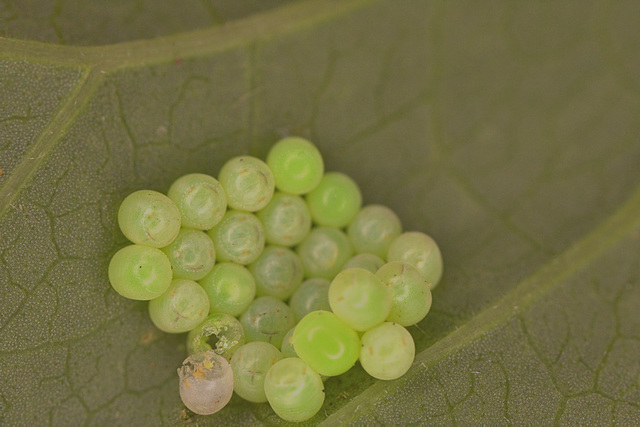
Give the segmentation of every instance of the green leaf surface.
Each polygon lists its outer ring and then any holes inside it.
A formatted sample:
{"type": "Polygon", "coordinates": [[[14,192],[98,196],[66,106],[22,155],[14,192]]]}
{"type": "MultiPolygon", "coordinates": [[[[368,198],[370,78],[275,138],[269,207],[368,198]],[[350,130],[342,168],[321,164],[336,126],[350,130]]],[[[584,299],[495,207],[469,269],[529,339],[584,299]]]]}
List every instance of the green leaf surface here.
{"type": "Polygon", "coordinates": [[[417,345],[416,362],[404,377],[387,383],[369,378],[359,366],[327,382],[325,407],[309,423],[408,424],[635,424],[640,417],[640,73],[640,8],[638,2],[516,2],[351,0],[206,2],[136,1],[0,1],[0,239],[0,425],[213,425],[283,423],[266,404],[251,404],[234,397],[228,407],[212,417],[199,417],[184,411],[178,394],[176,368],[185,356],[184,337],[162,334],[151,324],[144,303],[125,300],[110,288],[106,273],[110,256],[127,242],[117,228],[116,214],[120,201],[131,191],[144,188],[166,191],[173,180],[190,171],[216,174],[225,159],[243,153],[264,157],[270,145],[283,135],[294,134],[312,138],[325,156],[328,169],[347,172],[361,184],[365,202],[387,204],[399,214],[406,229],[428,231],[440,244],[445,262],[445,277],[434,293],[432,312],[411,330],[417,345]]]}
{"type": "Polygon", "coordinates": [[[58,44],[79,45],[101,45],[154,37],[180,32],[220,25],[287,4],[298,0],[180,0],[179,4],[172,0],[113,0],[103,1],[69,0],[0,0],[0,37],[34,40],[58,44]]]}

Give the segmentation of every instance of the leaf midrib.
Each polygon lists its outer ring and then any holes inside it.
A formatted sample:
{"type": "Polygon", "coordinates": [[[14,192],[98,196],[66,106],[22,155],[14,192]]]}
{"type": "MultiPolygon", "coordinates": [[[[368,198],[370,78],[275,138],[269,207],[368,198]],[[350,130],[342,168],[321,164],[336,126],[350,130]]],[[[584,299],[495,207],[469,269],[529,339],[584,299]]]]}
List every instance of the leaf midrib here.
{"type": "Polygon", "coordinates": [[[415,371],[427,369],[454,352],[469,345],[493,329],[523,312],[541,298],[558,287],[568,279],[586,267],[594,260],[640,228],[640,189],[637,189],[629,199],[596,228],[568,249],[552,259],[533,274],[521,281],[496,303],[471,318],[462,326],[416,355],[413,365],[403,377],[393,381],[378,381],[362,392],[320,424],[325,425],[333,425],[345,423],[355,419],[360,406],[372,401],[384,391],[389,392],[405,387],[415,371]]]}
{"type": "Polygon", "coordinates": [[[260,43],[354,12],[381,0],[327,0],[319,1],[310,0],[286,5],[281,8],[212,28],[148,40],[135,41],[103,46],[64,46],[39,42],[0,38],[0,58],[36,63],[81,68],[83,74],[48,123],[40,133],[0,188],[0,218],[5,216],[22,190],[31,180],[35,173],[58,144],[91,98],[94,92],[106,77],[123,69],[168,63],[178,60],[187,60],[223,52],[240,47],[251,48],[260,43]]]}
{"type": "Polygon", "coordinates": [[[150,39],[97,46],[67,46],[33,41],[10,39],[0,37],[0,57],[49,64],[53,63],[71,66],[84,66],[97,69],[104,73],[123,69],[170,62],[177,58],[190,59],[225,51],[240,46],[250,44],[257,40],[263,41],[282,36],[300,29],[316,25],[356,11],[381,0],[307,0],[288,4],[280,8],[245,18],[220,26],[150,39]]]}

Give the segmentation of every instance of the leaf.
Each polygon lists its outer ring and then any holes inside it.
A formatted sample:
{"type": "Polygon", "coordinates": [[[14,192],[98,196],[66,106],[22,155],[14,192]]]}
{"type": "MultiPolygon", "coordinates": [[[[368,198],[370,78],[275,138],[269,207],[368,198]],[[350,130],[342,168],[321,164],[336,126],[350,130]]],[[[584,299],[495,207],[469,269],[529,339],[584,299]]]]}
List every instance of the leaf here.
{"type": "Polygon", "coordinates": [[[105,273],[111,255],[126,242],[115,221],[118,204],[129,192],[146,187],[164,192],[176,177],[193,171],[215,174],[225,159],[244,152],[263,157],[272,143],[285,133],[307,136],[319,145],[329,169],[349,172],[361,185],[366,203],[384,203],[398,212],[408,230],[425,230],[438,240],[445,258],[445,278],[435,292],[432,313],[411,331],[417,344],[416,362],[406,376],[391,382],[374,381],[358,367],[326,382],[327,401],[312,423],[634,424],[640,417],[640,272],[637,260],[640,249],[640,143],[638,3],[629,2],[494,3],[361,0],[284,2],[238,1],[236,10],[225,9],[232,2],[111,2],[97,6],[81,1],[43,2],[32,9],[10,1],[0,2],[0,183],[0,423],[8,425],[72,424],[119,425],[281,423],[266,404],[249,404],[235,397],[225,410],[209,418],[182,414],[175,370],[185,355],[184,337],[161,334],[150,324],[144,303],[126,301],[111,290],[105,273]]]}
{"type": "Polygon", "coordinates": [[[141,0],[134,2],[123,0],[113,0],[108,3],[79,0],[52,1],[44,0],[32,0],[20,2],[5,0],[0,3],[0,37],[35,40],[45,42],[75,45],[101,45],[153,37],[219,25],[277,7],[295,0],[237,0],[230,2],[223,0],[182,0],[179,7],[171,0],[141,0]]]}

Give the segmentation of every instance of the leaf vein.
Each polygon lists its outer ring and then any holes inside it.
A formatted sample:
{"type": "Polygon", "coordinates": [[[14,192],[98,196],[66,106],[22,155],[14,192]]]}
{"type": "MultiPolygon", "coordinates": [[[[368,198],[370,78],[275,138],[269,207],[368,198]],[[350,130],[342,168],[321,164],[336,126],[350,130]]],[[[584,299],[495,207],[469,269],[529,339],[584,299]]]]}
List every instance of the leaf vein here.
{"type": "Polygon", "coordinates": [[[633,234],[640,226],[640,188],[635,193],[616,211],[605,221],[570,248],[557,256],[532,275],[520,282],[497,303],[482,311],[461,327],[423,351],[417,354],[413,365],[405,376],[392,382],[376,382],[332,415],[322,424],[328,425],[345,422],[353,415],[353,409],[358,405],[375,405],[376,397],[380,395],[381,390],[400,389],[408,379],[412,377],[411,372],[433,365],[457,350],[466,346],[480,338],[491,330],[523,312],[527,308],[581,270],[596,258],[625,238],[633,234]]]}

